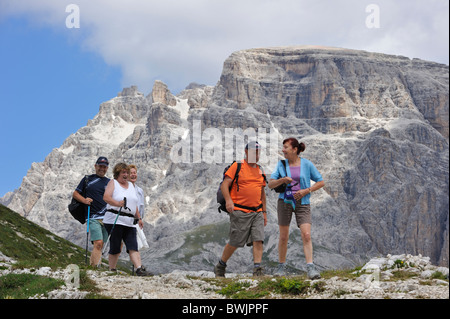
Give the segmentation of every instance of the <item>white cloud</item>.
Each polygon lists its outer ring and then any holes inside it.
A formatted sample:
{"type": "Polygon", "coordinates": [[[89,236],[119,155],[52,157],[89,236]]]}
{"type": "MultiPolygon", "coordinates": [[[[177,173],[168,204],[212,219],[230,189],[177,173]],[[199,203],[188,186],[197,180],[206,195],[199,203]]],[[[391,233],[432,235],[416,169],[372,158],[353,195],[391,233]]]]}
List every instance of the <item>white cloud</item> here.
{"type": "Polygon", "coordinates": [[[143,93],[149,93],[155,79],[163,80],[174,91],[180,90],[192,81],[214,85],[219,78],[223,62],[233,51],[255,47],[309,44],[341,47],[416,57],[448,64],[448,12],[449,4],[447,0],[417,1],[399,0],[395,1],[381,0],[368,1],[352,0],[327,1],[323,0],[168,0],[153,1],[133,0],[76,0],[69,1],[53,0],[4,0],[0,5],[0,14],[3,18],[16,14],[26,14],[34,23],[48,25],[77,39],[83,47],[102,56],[106,63],[120,66],[123,73],[122,85],[126,86],[137,84],[143,93]],[[77,30],[65,30],[66,6],[75,2],[80,8],[81,28],[77,30]],[[365,24],[367,14],[364,8],[372,2],[380,7],[380,29],[368,29],[365,24]]]}

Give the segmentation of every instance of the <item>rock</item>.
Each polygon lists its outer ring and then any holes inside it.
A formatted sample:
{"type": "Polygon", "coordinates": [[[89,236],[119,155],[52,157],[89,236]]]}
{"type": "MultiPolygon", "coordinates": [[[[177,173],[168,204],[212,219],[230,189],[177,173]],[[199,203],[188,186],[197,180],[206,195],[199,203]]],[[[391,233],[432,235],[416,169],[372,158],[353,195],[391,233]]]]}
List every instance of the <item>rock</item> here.
{"type": "MultiPolygon", "coordinates": [[[[100,290],[100,294],[116,299],[224,299],[223,295],[216,293],[221,289],[223,284],[245,283],[246,289],[253,289],[272,276],[268,275],[262,278],[254,277],[250,274],[228,273],[226,281],[220,284],[221,280],[209,280],[215,276],[212,272],[204,271],[184,271],[178,269],[170,273],[149,277],[143,277],[131,276],[122,272],[112,275],[107,271],[87,270],[87,276],[93,281],[100,290]]],[[[311,281],[305,279],[291,278],[295,280],[304,280],[310,287],[319,286],[323,288],[317,290],[313,288],[305,295],[294,296],[278,295],[270,292],[271,298],[278,298],[341,299],[449,299],[448,280],[436,279],[430,280],[425,273],[432,275],[431,270],[426,270],[417,275],[414,271],[411,276],[390,281],[388,276],[382,276],[390,272],[383,270],[380,277],[376,273],[368,274],[361,271],[360,275],[352,279],[335,276],[329,279],[322,279],[311,281]]],[[[30,299],[85,299],[88,292],[64,285],[57,289],[49,292],[47,296],[41,295],[34,296],[30,299]]],[[[7,267],[0,268],[0,277],[10,273],[20,274],[25,273],[33,273],[60,279],[64,278],[65,270],[60,268],[50,272],[48,267],[43,267],[37,270],[29,269],[18,269],[12,270],[12,263],[8,262],[7,267]]],[[[405,272],[416,267],[402,268],[394,271],[405,272]]],[[[432,266],[444,272],[449,268],[432,266]]],[[[272,282],[280,279],[272,277],[272,282]]],[[[371,264],[370,260],[366,265],[371,264]]]]}
{"type": "Polygon", "coordinates": [[[427,279],[431,278],[432,274],[433,276],[433,271],[429,270],[424,270],[426,271],[421,272],[420,277],[421,275],[421,278],[427,279]]]}
{"type": "Polygon", "coordinates": [[[152,99],[153,103],[159,103],[170,106],[175,106],[176,104],[176,100],[168,88],[167,85],[160,81],[155,81],[152,92],[152,99]]]}
{"type": "Polygon", "coordinates": [[[89,292],[81,292],[77,290],[68,290],[62,289],[64,290],[55,290],[48,293],[48,299],[85,299],[85,298],[88,293],[89,292]]]}
{"type": "Polygon", "coordinates": [[[52,271],[53,270],[49,267],[43,267],[39,268],[36,272],[36,275],[43,276],[50,276],[52,271]]]}
{"type": "Polygon", "coordinates": [[[367,272],[373,272],[382,269],[388,264],[388,260],[385,258],[372,258],[369,262],[365,264],[361,270],[365,270],[367,272]]]}
{"type": "MultiPolygon", "coordinates": [[[[260,162],[267,174],[273,170],[280,151],[282,139],[292,136],[300,138],[307,146],[302,156],[312,161],[322,174],[326,186],[312,195],[314,259],[324,269],[351,268],[377,256],[391,254],[382,267],[392,267],[397,259],[419,264],[423,268],[431,264],[448,267],[449,253],[448,246],[449,177],[448,144],[448,66],[421,60],[362,51],[310,46],[243,50],[233,53],[226,59],[219,82],[213,87],[192,85],[175,97],[164,83],[156,80],[152,92],[146,97],[134,87],[126,88],[114,98],[101,104],[99,112],[87,125],[67,138],[59,148],[55,148],[41,163],[33,163],[19,188],[1,201],[30,220],[83,247],[85,243],[85,227],[76,222],[66,210],[72,193],[84,174],[93,173],[93,164],[98,156],[107,156],[112,166],[121,160],[138,166],[138,183],[147,198],[144,229],[150,248],[141,254],[144,264],[156,273],[168,273],[175,269],[210,271],[220,255],[228,236],[228,217],[217,213],[215,198],[225,164],[225,151],[218,162],[211,163],[204,160],[209,145],[217,145],[222,152],[226,146],[223,138],[227,129],[242,136],[246,130],[263,133],[270,152],[260,162]],[[174,161],[174,150],[179,145],[186,161],[174,161]],[[429,256],[429,260],[408,258],[407,254],[429,256]],[[220,132],[221,139],[211,140],[210,132],[220,132]]],[[[277,260],[278,230],[276,212],[277,195],[267,189],[268,224],[265,230],[264,262],[277,260]]],[[[288,265],[297,271],[306,268],[298,229],[292,226],[288,265]]],[[[249,272],[248,249],[236,251],[229,265],[233,272],[249,272]]],[[[243,147],[238,150],[231,142],[232,160],[242,160],[243,147]]]]}
{"type": "Polygon", "coordinates": [[[14,263],[15,261],[11,258],[7,256],[5,256],[0,250],[0,262],[10,263],[14,263]]]}
{"type": "Polygon", "coordinates": [[[436,272],[440,272],[441,273],[448,278],[449,270],[449,268],[447,267],[437,267],[436,270],[436,272]]]}

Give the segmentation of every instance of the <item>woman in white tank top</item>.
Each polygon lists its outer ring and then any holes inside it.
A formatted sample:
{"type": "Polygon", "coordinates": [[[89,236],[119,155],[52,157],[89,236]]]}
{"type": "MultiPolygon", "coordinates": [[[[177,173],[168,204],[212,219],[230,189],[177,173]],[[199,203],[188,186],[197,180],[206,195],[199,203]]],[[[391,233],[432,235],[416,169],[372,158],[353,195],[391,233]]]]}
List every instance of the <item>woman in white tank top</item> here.
{"type": "Polygon", "coordinates": [[[119,163],[113,168],[114,179],[110,180],[106,188],[103,199],[107,204],[107,211],[103,220],[105,227],[111,235],[110,239],[109,262],[109,266],[110,270],[116,270],[116,266],[120,255],[122,240],[125,244],[131,260],[136,269],[136,274],[142,276],[151,275],[142,266],[136,238],[136,229],[134,223],[135,219],[139,221],[139,227],[143,228],[143,224],[138,207],[138,200],[135,189],[132,183],[128,181],[129,173],[129,167],[124,163],[119,163]]]}
{"type": "MultiPolygon", "coordinates": [[[[113,191],[109,204],[108,201],[106,207],[107,211],[104,218],[103,222],[106,224],[113,224],[118,214],[116,214],[111,211],[119,211],[122,207],[121,212],[133,215],[139,214],[137,207],[138,200],[136,194],[134,186],[131,182],[125,180],[120,183],[116,178],[110,181],[114,183],[113,191]],[[123,207],[125,203],[124,203],[124,198],[126,198],[126,207],[123,207]]],[[[130,227],[134,227],[134,217],[130,216],[119,215],[117,220],[116,225],[121,225],[130,227]]],[[[107,188],[108,190],[109,184],[107,188]]]]}

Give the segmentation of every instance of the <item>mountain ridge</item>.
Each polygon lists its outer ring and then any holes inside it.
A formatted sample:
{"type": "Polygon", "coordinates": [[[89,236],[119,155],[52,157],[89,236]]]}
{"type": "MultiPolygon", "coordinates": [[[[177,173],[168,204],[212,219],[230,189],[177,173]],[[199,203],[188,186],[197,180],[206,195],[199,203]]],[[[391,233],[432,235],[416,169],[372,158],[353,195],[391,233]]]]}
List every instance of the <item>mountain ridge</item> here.
{"type": "MultiPolygon", "coordinates": [[[[107,156],[111,163],[122,161],[138,165],[139,183],[146,195],[145,230],[151,248],[143,254],[143,259],[158,271],[176,269],[206,269],[216,262],[226,237],[226,233],[208,242],[196,241],[197,251],[192,251],[186,260],[183,251],[188,245],[189,233],[207,225],[220,229],[227,220],[226,215],[216,213],[215,194],[225,163],[227,149],[231,149],[233,159],[242,159],[243,148],[238,147],[238,141],[227,144],[227,129],[237,134],[255,133],[267,147],[261,163],[269,174],[281,155],[279,151],[283,137],[298,136],[307,146],[304,156],[313,161],[324,177],[327,186],[313,195],[313,243],[315,247],[315,261],[324,268],[343,267],[360,264],[378,254],[405,253],[429,255],[434,264],[448,265],[448,66],[420,60],[354,50],[287,47],[252,49],[235,52],[224,62],[224,68],[217,86],[194,85],[174,96],[163,82],[156,81],[151,93],[146,96],[135,87],[125,88],[114,98],[101,104],[99,112],[87,125],[67,138],[61,147],[53,150],[42,163],[33,163],[20,188],[2,199],[3,203],[30,219],[70,240],[81,244],[84,239],[82,227],[71,220],[66,208],[73,190],[83,175],[91,171],[97,156],[107,156]],[[221,161],[206,163],[203,159],[220,152],[221,161]],[[180,162],[174,162],[177,147],[181,151],[180,162]]],[[[266,228],[265,262],[277,261],[276,195],[268,190],[269,224],[266,228]]],[[[293,225],[291,229],[292,245],[290,259],[291,266],[300,270],[305,268],[298,231],[293,225]]],[[[234,256],[230,266],[238,271],[245,269],[250,262],[248,250],[243,249],[234,256]]]]}

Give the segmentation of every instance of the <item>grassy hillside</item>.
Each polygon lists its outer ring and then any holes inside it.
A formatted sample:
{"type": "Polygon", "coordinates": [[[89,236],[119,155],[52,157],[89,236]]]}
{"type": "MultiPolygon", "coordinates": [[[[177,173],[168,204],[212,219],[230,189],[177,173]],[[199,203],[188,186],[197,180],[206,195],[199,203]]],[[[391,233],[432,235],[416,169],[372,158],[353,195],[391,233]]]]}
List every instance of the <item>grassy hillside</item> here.
{"type": "MultiPolygon", "coordinates": [[[[18,214],[4,206],[0,204],[0,252],[5,256],[12,258],[16,262],[12,265],[12,269],[30,269],[33,271],[42,267],[49,267],[53,270],[60,269],[64,269],[71,264],[75,264],[79,266],[81,270],[80,275],[80,290],[89,292],[86,298],[96,299],[104,297],[98,294],[99,290],[86,274],[85,253],[84,249],[60,237],[22,217],[18,214]]],[[[0,275],[0,299],[25,299],[38,295],[47,295],[47,293],[65,284],[63,280],[27,273],[20,274],[12,273],[4,275],[0,275]]]]}
{"type": "Polygon", "coordinates": [[[66,267],[70,264],[85,265],[85,251],[80,247],[66,240],[35,224],[4,206],[0,204],[0,253],[17,261],[16,267],[24,267],[24,268],[49,266],[53,268],[62,267],[66,267]]]}

